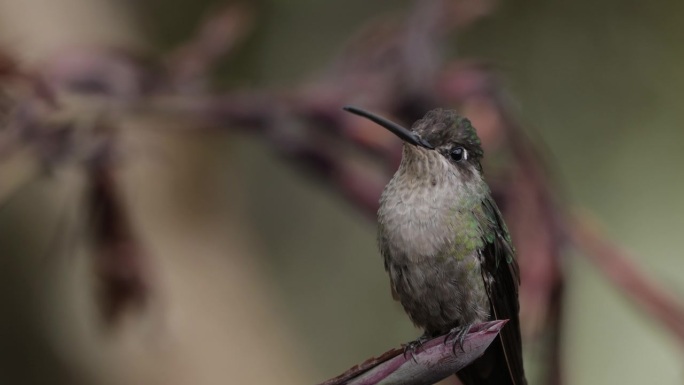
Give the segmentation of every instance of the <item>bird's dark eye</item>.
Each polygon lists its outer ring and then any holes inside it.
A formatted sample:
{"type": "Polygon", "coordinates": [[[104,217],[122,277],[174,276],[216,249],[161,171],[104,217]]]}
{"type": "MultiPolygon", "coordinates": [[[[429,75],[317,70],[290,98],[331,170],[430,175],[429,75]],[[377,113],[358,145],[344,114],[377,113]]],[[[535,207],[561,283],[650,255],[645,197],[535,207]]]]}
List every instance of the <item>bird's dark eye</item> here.
{"type": "Polygon", "coordinates": [[[462,147],[458,146],[456,147],[455,147],[451,150],[450,155],[453,160],[457,162],[467,158],[467,151],[462,147]]]}

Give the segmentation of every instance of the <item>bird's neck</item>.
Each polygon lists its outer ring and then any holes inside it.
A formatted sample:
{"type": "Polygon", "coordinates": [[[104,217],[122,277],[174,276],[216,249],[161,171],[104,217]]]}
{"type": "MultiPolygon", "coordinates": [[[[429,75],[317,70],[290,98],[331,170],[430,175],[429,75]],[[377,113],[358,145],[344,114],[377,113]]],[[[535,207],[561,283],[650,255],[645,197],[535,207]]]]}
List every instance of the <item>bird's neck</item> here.
{"type": "Polygon", "coordinates": [[[408,258],[414,260],[437,255],[453,243],[456,235],[460,232],[459,226],[466,225],[471,221],[476,220],[472,213],[488,193],[487,186],[479,174],[465,182],[452,170],[445,168],[445,172],[435,173],[434,164],[430,172],[416,173],[417,168],[411,169],[400,168],[383,192],[378,213],[380,226],[380,238],[405,252],[408,258]]]}

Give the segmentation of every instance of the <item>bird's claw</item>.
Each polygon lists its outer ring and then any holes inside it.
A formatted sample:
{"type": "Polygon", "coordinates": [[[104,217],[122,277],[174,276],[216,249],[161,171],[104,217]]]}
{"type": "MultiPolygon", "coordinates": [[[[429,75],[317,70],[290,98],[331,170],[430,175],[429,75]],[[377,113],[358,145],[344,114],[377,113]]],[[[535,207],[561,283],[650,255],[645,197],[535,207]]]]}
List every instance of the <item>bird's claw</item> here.
{"type": "Polygon", "coordinates": [[[429,339],[427,336],[423,335],[417,339],[406,344],[403,344],[404,352],[403,354],[405,359],[407,354],[410,354],[412,359],[416,362],[417,362],[416,356],[415,356],[414,352],[421,348],[424,343],[429,339]]]}
{"type": "Polygon", "coordinates": [[[456,354],[456,345],[458,344],[462,352],[465,352],[464,347],[464,341],[472,326],[473,325],[467,325],[461,328],[454,328],[449,331],[446,336],[444,340],[444,345],[449,341],[447,340],[453,339],[454,342],[453,347],[453,353],[456,354]]]}

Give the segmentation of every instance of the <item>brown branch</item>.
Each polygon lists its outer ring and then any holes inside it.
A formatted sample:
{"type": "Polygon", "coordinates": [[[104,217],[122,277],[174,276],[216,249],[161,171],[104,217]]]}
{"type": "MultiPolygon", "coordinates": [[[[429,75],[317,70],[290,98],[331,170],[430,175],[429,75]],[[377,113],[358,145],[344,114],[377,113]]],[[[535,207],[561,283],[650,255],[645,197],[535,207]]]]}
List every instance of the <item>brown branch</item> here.
{"type": "Polygon", "coordinates": [[[250,8],[243,4],[230,4],[222,9],[208,13],[208,17],[200,25],[195,35],[188,41],[173,51],[167,60],[167,67],[170,75],[169,80],[177,89],[186,92],[203,91],[210,71],[220,58],[224,57],[233,50],[238,43],[244,38],[251,28],[253,16],[250,8]]]}
{"type": "Polygon", "coordinates": [[[87,197],[90,219],[89,228],[94,248],[94,264],[95,274],[98,279],[98,301],[103,319],[109,325],[114,323],[131,307],[142,307],[148,301],[151,290],[149,259],[129,220],[124,203],[119,195],[117,182],[112,168],[107,160],[90,168],[88,180],[90,184],[87,197]]]}
{"type": "Polygon", "coordinates": [[[617,287],[647,313],[653,316],[675,335],[680,343],[684,347],[684,307],[679,299],[671,295],[669,291],[645,274],[634,262],[627,252],[617,245],[609,241],[600,229],[595,219],[586,210],[571,216],[567,224],[567,233],[570,239],[599,269],[611,283],[617,287]]]}

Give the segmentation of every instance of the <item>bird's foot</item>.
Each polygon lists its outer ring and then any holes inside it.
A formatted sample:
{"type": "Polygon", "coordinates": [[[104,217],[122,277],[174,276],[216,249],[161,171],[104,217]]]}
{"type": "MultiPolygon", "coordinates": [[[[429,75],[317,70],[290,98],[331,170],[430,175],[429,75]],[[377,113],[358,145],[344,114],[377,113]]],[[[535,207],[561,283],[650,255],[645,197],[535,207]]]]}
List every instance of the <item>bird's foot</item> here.
{"type": "Polygon", "coordinates": [[[453,328],[448,332],[444,340],[445,345],[450,339],[453,340],[453,353],[456,354],[456,349],[457,343],[463,353],[464,351],[464,344],[465,338],[473,325],[474,324],[470,324],[460,328],[453,328]]]}
{"type": "Polygon", "coordinates": [[[415,352],[422,347],[422,345],[430,339],[427,334],[423,334],[417,339],[406,344],[402,344],[404,351],[404,357],[405,359],[407,354],[410,354],[414,361],[416,361],[415,352]]]}

